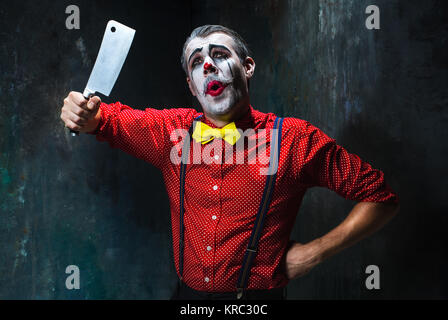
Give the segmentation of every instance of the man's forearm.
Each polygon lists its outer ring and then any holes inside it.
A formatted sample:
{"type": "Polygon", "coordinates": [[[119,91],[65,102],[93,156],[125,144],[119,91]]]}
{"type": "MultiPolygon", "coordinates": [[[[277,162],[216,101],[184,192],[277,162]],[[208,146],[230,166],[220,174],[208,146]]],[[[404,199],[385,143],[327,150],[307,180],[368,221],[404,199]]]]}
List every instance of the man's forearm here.
{"type": "Polygon", "coordinates": [[[325,260],[344,249],[353,245],[364,238],[369,236],[377,231],[387,223],[398,211],[400,205],[394,204],[389,204],[369,202],[361,202],[355,205],[347,217],[342,223],[325,235],[306,244],[311,247],[315,254],[318,261],[321,262],[325,260]]]}

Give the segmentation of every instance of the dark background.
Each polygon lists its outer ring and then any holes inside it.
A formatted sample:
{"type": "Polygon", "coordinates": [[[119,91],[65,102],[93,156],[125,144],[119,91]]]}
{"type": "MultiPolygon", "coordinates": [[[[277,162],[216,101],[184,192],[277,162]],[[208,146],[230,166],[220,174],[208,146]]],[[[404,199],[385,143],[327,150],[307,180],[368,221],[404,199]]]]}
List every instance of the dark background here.
{"type": "MultiPolygon", "coordinates": [[[[0,5],[0,299],[168,299],[177,279],[173,263],[168,200],[160,173],[153,167],[87,135],[71,138],[59,117],[64,97],[72,90],[83,91],[98,51],[107,21],[113,19],[135,28],[137,32],[127,60],[110,97],[102,97],[105,102],[120,101],[137,109],[199,106],[190,96],[179,60],[183,43],[193,28],[203,24],[222,24],[238,31],[251,47],[257,66],[251,85],[252,104],[258,110],[309,120],[350,151],[385,172],[387,181],[401,198],[401,211],[383,230],[320,265],[307,275],[289,284],[288,299],[448,299],[447,206],[447,166],[448,83],[447,12],[442,1],[355,0],[223,1],[2,1],[0,5]],[[81,290],[65,289],[65,267],[73,264],[79,266],[81,273],[81,290]],[[365,289],[366,267],[371,264],[379,266],[381,273],[381,290],[365,289]],[[79,5],[81,15],[81,30],[67,30],[65,8],[71,4],[79,5]],[[365,8],[371,4],[379,6],[381,13],[381,30],[367,30],[365,8]]],[[[342,221],[354,204],[325,189],[315,188],[307,192],[291,238],[305,243],[323,235],[342,221]]]]}

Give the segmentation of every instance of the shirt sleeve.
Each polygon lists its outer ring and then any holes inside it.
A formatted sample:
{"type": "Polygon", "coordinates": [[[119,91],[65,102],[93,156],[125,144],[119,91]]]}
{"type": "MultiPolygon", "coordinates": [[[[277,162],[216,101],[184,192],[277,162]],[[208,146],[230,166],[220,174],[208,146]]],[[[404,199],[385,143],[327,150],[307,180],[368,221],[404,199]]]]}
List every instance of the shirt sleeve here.
{"type": "Polygon", "coordinates": [[[317,186],[329,188],[341,196],[347,199],[362,202],[398,203],[398,196],[385,181],[383,172],[373,168],[369,163],[365,162],[358,156],[349,152],[344,148],[336,143],[335,139],[330,138],[318,128],[305,121],[299,135],[299,158],[304,164],[303,171],[304,177],[301,177],[311,186],[317,186]]]}
{"type": "Polygon", "coordinates": [[[100,107],[101,111],[101,119],[96,129],[88,134],[96,135],[97,141],[107,141],[112,148],[118,148],[133,156],[146,161],[159,168],[160,168],[164,160],[166,135],[165,120],[165,110],[160,110],[149,108],[142,110],[135,109],[117,102],[112,104],[101,103],[100,107]]]}

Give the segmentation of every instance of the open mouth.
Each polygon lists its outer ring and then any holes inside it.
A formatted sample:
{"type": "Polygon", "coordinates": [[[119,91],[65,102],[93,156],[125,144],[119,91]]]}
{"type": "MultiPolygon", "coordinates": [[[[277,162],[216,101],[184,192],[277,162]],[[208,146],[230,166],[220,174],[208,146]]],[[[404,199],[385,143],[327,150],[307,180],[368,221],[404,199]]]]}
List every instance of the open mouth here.
{"type": "Polygon", "coordinates": [[[212,96],[219,96],[224,90],[227,86],[228,85],[224,85],[222,82],[214,80],[209,83],[208,83],[206,92],[204,93],[207,94],[208,94],[212,96]]]}

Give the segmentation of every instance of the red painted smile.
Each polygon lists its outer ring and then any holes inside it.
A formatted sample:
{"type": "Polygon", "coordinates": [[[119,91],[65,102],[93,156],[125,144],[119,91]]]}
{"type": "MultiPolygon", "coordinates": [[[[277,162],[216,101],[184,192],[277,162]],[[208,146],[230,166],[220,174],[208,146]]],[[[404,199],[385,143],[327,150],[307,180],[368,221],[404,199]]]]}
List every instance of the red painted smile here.
{"type": "Polygon", "coordinates": [[[224,90],[227,86],[228,85],[224,85],[222,82],[214,80],[215,81],[211,81],[207,86],[207,89],[205,93],[205,94],[209,94],[212,96],[219,96],[224,90]]]}

